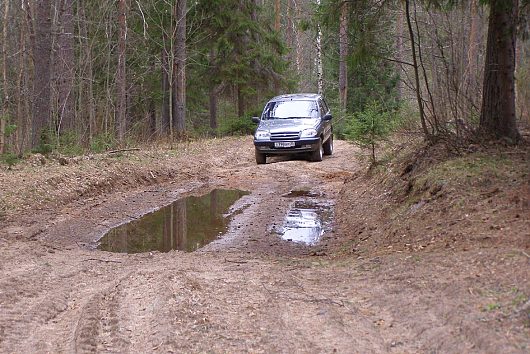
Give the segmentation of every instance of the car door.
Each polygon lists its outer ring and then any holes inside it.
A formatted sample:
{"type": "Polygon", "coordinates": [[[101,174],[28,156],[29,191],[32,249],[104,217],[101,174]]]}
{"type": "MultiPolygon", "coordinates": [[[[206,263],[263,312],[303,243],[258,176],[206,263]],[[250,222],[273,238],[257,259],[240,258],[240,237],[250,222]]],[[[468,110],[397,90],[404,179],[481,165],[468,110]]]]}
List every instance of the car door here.
{"type": "Polygon", "coordinates": [[[328,120],[324,120],[324,116],[330,112],[329,108],[325,101],[323,99],[319,99],[318,102],[319,107],[320,111],[322,128],[323,132],[324,140],[325,141],[328,139],[332,132],[331,123],[332,122],[328,120]]]}

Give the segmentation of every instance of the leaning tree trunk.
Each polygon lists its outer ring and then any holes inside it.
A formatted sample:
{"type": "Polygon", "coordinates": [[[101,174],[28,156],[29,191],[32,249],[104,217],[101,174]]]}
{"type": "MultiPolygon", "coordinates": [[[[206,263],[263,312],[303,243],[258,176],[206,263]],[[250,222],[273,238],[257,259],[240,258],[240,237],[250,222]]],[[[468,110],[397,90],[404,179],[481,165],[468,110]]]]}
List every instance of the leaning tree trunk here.
{"type": "Polygon", "coordinates": [[[51,96],[51,64],[52,42],[52,29],[51,6],[50,0],[41,0],[35,2],[35,29],[33,59],[34,57],[34,75],[33,98],[32,127],[32,137],[31,144],[32,148],[39,147],[41,140],[41,135],[48,126],[50,119],[51,105],[50,100],[51,96]]]}
{"type": "Polygon", "coordinates": [[[410,0],[405,0],[405,14],[411,43],[411,47],[413,63],[414,74],[415,80],[415,89],[419,112],[420,116],[420,120],[422,128],[424,134],[427,139],[432,139],[431,135],[429,132],[427,127],[421,90],[419,72],[419,67],[417,59],[416,46],[415,38],[414,33],[412,27],[410,15],[410,0]]]}
{"type": "Polygon", "coordinates": [[[506,138],[512,143],[518,142],[520,135],[516,123],[515,96],[515,81],[514,77],[515,65],[515,40],[518,0],[491,0],[484,75],[483,95],[479,129],[483,135],[490,138],[506,138]]]}

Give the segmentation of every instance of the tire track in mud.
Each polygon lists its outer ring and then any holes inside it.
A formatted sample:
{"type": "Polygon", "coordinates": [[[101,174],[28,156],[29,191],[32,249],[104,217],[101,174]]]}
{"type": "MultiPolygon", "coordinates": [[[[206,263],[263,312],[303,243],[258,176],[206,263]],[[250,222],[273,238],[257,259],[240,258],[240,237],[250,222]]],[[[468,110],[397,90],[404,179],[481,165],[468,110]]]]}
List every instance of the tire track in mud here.
{"type": "Polygon", "coordinates": [[[121,320],[119,316],[122,302],[123,288],[124,284],[131,273],[129,272],[118,280],[112,282],[105,287],[99,289],[89,297],[81,309],[73,327],[73,352],[78,353],[90,353],[97,352],[120,353],[127,352],[130,344],[130,342],[123,333],[120,324],[121,320]]]}
{"type": "Polygon", "coordinates": [[[49,291],[43,290],[41,296],[22,298],[11,306],[6,306],[2,305],[2,316],[0,328],[1,337],[4,338],[0,342],[0,351],[11,352],[24,352],[22,348],[35,347],[46,348],[48,345],[38,340],[39,336],[33,336],[38,328],[46,325],[55,319],[62,313],[67,310],[70,293],[69,289],[63,287],[56,290],[49,291]]]}

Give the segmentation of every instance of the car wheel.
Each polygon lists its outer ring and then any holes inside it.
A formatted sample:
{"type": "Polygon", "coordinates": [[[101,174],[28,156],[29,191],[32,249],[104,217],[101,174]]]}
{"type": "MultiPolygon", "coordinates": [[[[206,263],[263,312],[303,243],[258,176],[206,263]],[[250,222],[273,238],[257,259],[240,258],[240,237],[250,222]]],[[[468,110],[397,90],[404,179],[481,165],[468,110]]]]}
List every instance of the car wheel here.
{"type": "Polygon", "coordinates": [[[324,155],[332,155],[333,151],[333,135],[331,134],[327,141],[323,144],[323,149],[324,155]]]}
{"type": "Polygon", "coordinates": [[[322,161],[324,152],[322,141],[320,138],[318,145],[318,148],[314,151],[311,154],[311,161],[315,162],[319,162],[322,161]]]}
{"type": "Polygon", "coordinates": [[[266,164],[266,155],[260,152],[256,149],[255,152],[256,163],[259,164],[266,164]]]}

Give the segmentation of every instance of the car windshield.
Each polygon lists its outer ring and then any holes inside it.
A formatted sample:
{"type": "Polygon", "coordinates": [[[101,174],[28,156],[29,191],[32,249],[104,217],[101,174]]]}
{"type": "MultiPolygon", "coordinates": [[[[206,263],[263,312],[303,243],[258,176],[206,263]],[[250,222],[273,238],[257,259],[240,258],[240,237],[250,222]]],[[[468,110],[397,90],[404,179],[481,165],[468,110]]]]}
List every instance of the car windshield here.
{"type": "Polygon", "coordinates": [[[311,118],[319,118],[319,112],[315,101],[309,100],[297,100],[295,101],[283,101],[269,102],[266,106],[263,113],[262,118],[266,120],[271,119],[288,119],[311,118]]]}

